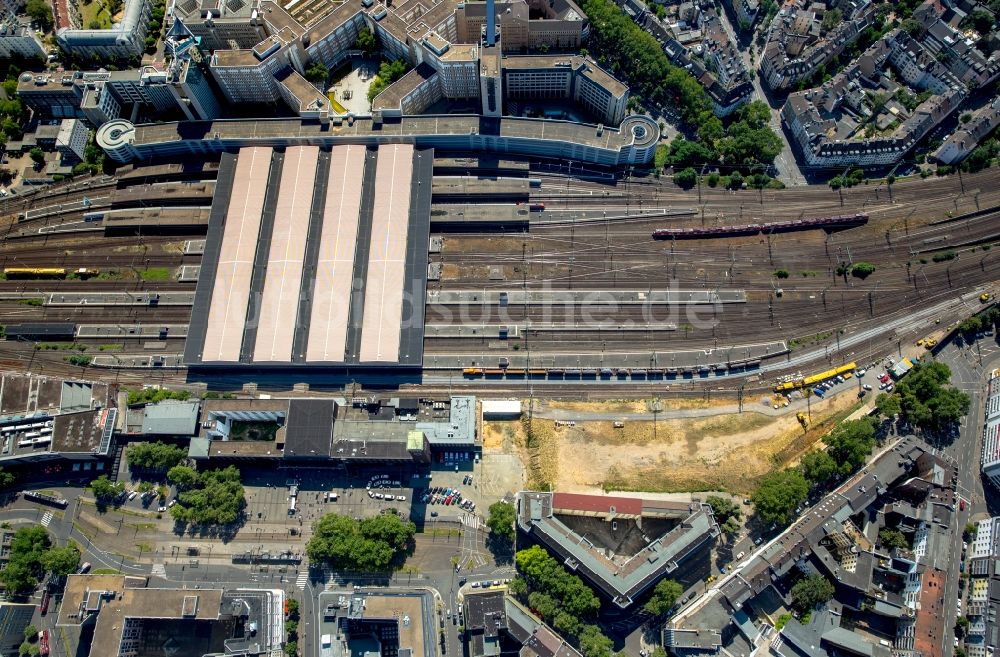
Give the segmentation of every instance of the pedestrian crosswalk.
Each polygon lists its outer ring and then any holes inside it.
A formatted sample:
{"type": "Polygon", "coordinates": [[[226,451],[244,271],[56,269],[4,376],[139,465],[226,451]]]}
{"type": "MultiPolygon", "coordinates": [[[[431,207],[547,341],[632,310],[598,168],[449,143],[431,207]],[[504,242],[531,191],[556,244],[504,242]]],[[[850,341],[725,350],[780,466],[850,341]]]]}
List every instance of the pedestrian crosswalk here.
{"type": "Polygon", "coordinates": [[[301,590],[304,590],[308,581],[309,575],[309,571],[308,566],[300,567],[300,571],[296,579],[296,587],[301,590]]]}
{"type": "Polygon", "coordinates": [[[162,577],[165,578],[166,576],[165,565],[161,563],[153,563],[151,573],[154,576],[162,577]]]}
{"type": "Polygon", "coordinates": [[[46,512],[43,516],[41,520],[41,526],[48,527],[53,519],[53,514],[50,512],[46,512]]]}
{"type": "Polygon", "coordinates": [[[463,524],[472,529],[477,529],[484,526],[483,522],[476,514],[464,513],[460,518],[460,520],[463,524]]]}

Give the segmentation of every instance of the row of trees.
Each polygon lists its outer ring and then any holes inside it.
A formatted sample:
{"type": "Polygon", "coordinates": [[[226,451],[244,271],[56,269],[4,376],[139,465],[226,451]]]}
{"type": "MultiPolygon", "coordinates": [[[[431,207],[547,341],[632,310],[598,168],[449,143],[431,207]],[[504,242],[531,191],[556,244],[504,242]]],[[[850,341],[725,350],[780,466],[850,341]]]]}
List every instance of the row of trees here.
{"type": "Polygon", "coordinates": [[[404,520],[396,511],[358,520],[339,514],[327,514],[313,525],[313,534],[306,547],[306,553],[312,563],[326,562],[340,571],[386,572],[409,548],[416,530],[414,523],[404,520]]]}
{"type": "Polygon", "coordinates": [[[369,88],[368,93],[368,98],[369,102],[373,101],[376,96],[389,86],[408,72],[409,67],[405,60],[400,59],[392,61],[383,61],[380,65],[378,73],[369,88]]]}
{"type": "Polygon", "coordinates": [[[753,101],[738,109],[725,137],[717,138],[710,142],[706,140],[693,141],[677,135],[667,148],[664,163],[677,168],[699,169],[724,164],[752,172],[755,164],[762,170],[763,165],[771,163],[781,150],[782,144],[780,137],[770,128],[770,109],[763,101],[753,101]]]}
{"type": "Polygon", "coordinates": [[[516,553],[515,560],[520,576],[513,580],[510,587],[511,592],[523,601],[544,620],[577,645],[585,657],[610,657],[613,652],[613,643],[595,623],[601,602],[591,589],[577,576],[568,571],[542,548],[536,545],[516,553]]]}
{"type": "Polygon", "coordinates": [[[125,452],[125,458],[130,468],[142,470],[167,471],[183,462],[187,457],[187,451],[179,446],[158,441],[154,443],[148,442],[135,442],[130,444],[125,452]]]}
{"type": "Polygon", "coordinates": [[[876,443],[875,423],[870,417],[841,423],[824,438],[827,450],[816,449],[804,455],[799,466],[777,471],[765,477],[751,498],[758,516],[764,521],[779,524],[786,524],[791,521],[794,510],[806,500],[811,488],[822,488],[858,470],[863,466],[876,443]]]}
{"type": "Polygon", "coordinates": [[[155,0],[152,7],[148,23],[147,33],[144,44],[146,54],[154,54],[157,47],[157,43],[161,36],[166,7],[166,0],[155,0]]]}
{"type": "Polygon", "coordinates": [[[183,468],[183,476],[179,476],[181,472],[176,465],[171,471],[178,482],[184,482],[177,496],[178,503],[170,508],[170,514],[176,521],[199,525],[231,525],[241,518],[245,504],[244,489],[241,483],[239,470],[233,466],[198,473],[188,468],[183,468]]]}
{"type": "Polygon", "coordinates": [[[191,394],[188,390],[175,391],[162,388],[145,388],[136,390],[128,390],[128,405],[149,404],[153,404],[168,400],[177,400],[184,401],[190,398],[191,394]]]}
{"type": "Polygon", "coordinates": [[[53,547],[46,528],[39,526],[22,527],[15,532],[10,545],[9,560],[3,570],[0,570],[0,581],[9,594],[15,596],[24,596],[33,592],[47,571],[56,576],[64,576],[77,571],[81,552],[74,546],[53,547]]]}
{"type": "Polygon", "coordinates": [[[926,431],[945,431],[950,429],[969,411],[970,397],[962,391],[950,386],[951,370],[946,364],[937,361],[929,363],[916,363],[910,372],[897,383],[893,393],[881,394],[876,400],[876,407],[883,416],[890,417],[900,414],[912,425],[926,431]]]}
{"type": "Polygon", "coordinates": [[[708,151],[688,160],[688,166],[718,163],[747,170],[756,165],[770,165],[782,148],[781,140],[769,126],[770,110],[765,103],[755,101],[741,108],[727,130],[721,120],[714,114],[712,102],[702,85],[684,69],[671,64],[659,42],[630,18],[611,0],[584,0],[581,7],[590,19],[591,30],[589,40],[591,51],[597,54],[602,65],[629,82],[633,95],[655,106],[675,106],[683,121],[694,129],[698,140],[708,151]]]}

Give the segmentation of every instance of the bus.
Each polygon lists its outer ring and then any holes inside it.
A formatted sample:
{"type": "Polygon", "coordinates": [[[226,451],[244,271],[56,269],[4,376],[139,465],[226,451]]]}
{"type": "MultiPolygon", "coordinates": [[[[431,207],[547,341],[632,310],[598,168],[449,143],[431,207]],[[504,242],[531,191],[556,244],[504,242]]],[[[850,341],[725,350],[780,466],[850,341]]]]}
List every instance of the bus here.
{"type": "Polygon", "coordinates": [[[297,496],[291,496],[290,499],[288,511],[288,515],[294,515],[296,511],[296,504],[297,496]]]}

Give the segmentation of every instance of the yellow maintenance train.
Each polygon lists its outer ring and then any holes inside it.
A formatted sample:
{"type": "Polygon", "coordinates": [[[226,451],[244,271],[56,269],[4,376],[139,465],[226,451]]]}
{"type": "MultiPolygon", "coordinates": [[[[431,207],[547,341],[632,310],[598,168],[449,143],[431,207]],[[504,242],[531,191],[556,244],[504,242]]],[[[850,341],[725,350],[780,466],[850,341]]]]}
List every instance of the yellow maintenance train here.
{"type": "Polygon", "coordinates": [[[32,267],[9,267],[3,269],[4,277],[8,279],[63,279],[72,274],[73,275],[80,278],[87,278],[99,274],[99,270],[87,268],[70,269],[62,268],[32,267]]]}
{"type": "Polygon", "coordinates": [[[858,368],[856,362],[851,362],[844,365],[802,378],[781,383],[775,387],[775,392],[782,393],[799,388],[808,387],[821,382],[847,373],[851,373],[858,368]]]}

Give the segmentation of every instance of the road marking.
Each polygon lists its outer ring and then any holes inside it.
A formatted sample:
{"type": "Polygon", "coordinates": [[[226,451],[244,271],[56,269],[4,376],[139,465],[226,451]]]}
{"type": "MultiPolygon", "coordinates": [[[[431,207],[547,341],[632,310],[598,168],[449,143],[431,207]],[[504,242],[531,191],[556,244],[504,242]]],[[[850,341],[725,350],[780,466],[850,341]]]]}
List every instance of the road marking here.
{"type": "Polygon", "coordinates": [[[165,564],[161,563],[153,563],[151,571],[151,575],[159,577],[166,578],[165,564]]]}
{"type": "Polygon", "coordinates": [[[309,571],[307,565],[305,568],[301,568],[299,573],[296,579],[296,587],[301,590],[304,590],[309,577],[309,571]]]}
{"type": "Polygon", "coordinates": [[[53,514],[50,512],[46,512],[43,516],[41,520],[41,526],[48,527],[53,519],[53,514]]]}

